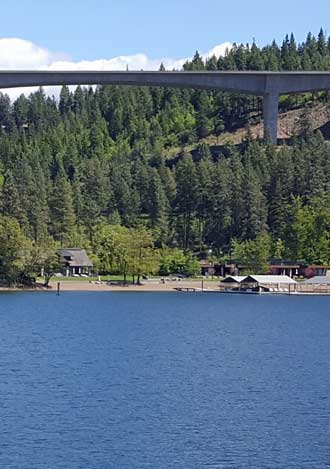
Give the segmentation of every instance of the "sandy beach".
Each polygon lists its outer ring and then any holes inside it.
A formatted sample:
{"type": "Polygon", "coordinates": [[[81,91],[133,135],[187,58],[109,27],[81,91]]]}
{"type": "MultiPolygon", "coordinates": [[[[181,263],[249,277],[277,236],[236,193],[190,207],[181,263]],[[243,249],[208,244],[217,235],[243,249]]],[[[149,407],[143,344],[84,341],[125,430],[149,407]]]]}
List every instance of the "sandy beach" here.
{"type": "MultiPolygon", "coordinates": [[[[201,291],[202,289],[206,292],[210,292],[223,291],[219,281],[207,281],[195,280],[171,281],[167,281],[163,283],[159,281],[145,281],[140,285],[127,284],[126,286],[94,281],[67,280],[63,281],[51,281],[48,288],[43,287],[41,283],[36,287],[0,287],[0,292],[57,292],[58,284],[60,282],[60,292],[72,292],[76,291],[97,292],[163,292],[192,291],[201,291]]],[[[330,295],[330,289],[320,287],[316,290],[303,285],[298,284],[297,289],[293,294],[306,295],[330,295]]]]}
{"type": "MultiPolygon", "coordinates": [[[[120,291],[125,292],[129,291],[138,292],[159,292],[163,291],[165,292],[172,291],[174,292],[181,288],[184,289],[202,289],[202,281],[183,281],[160,283],[162,282],[144,282],[140,285],[135,285],[129,284],[125,286],[119,285],[111,285],[104,282],[104,283],[82,281],[64,281],[60,283],[60,291],[120,291]]],[[[203,281],[203,288],[213,290],[219,288],[219,283],[215,281],[203,281]]],[[[51,291],[57,290],[57,282],[50,282],[51,291]]]]}
{"type": "MultiPolygon", "coordinates": [[[[76,280],[71,281],[59,281],[60,285],[60,291],[99,291],[134,292],[174,292],[180,289],[202,290],[202,283],[200,280],[182,281],[169,281],[165,283],[154,281],[145,281],[140,285],[135,285],[129,284],[125,286],[121,285],[112,285],[105,282],[82,281],[76,280]]],[[[57,291],[57,281],[51,281],[48,289],[41,286],[34,288],[0,287],[0,292],[20,291],[47,292],[52,292],[57,291]]],[[[215,281],[203,281],[203,290],[219,290],[219,282],[215,281]]]]}

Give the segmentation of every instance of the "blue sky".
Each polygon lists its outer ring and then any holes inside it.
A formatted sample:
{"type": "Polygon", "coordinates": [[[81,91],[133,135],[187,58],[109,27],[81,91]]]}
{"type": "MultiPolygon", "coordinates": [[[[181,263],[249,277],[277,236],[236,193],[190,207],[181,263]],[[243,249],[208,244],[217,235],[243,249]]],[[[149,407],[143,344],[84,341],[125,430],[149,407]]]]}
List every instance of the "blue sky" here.
{"type": "Polygon", "coordinates": [[[16,37],[31,41],[53,52],[59,51],[67,54],[71,60],[108,58],[120,55],[129,55],[142,52],[153,58],[166,57],[178,58],[191,56],[195,50],[207,51],[216,45],[225,42],[251,42],[254,36],[257,42],[262,45],[269,42],[274,38],[280,42],[285,33],[293,31],[298,40],[303,40],[310,29],[316,35],[321,25],[330,35],[330,0],[318,0],[313,2],[309,0],[275,0],[271,2],[266,0],[132,0],[55,0],[13,0],[1,2],[1,22],[0,37],[16,37]]]}

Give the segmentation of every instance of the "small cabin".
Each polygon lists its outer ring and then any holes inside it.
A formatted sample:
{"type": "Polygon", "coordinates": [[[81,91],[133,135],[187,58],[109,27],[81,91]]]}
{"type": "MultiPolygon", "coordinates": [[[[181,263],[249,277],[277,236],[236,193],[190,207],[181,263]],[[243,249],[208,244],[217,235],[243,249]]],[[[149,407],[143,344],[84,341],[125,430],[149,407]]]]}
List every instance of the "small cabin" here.
{"type": "Polygon", "coordinates": [[[72,248],[68,249],[60,249],[59,254],[63,268],[63,272],[65,276],[89,276],[93,268],[93,264],[86,252],[85,249],[77,248],[72,248]]]}

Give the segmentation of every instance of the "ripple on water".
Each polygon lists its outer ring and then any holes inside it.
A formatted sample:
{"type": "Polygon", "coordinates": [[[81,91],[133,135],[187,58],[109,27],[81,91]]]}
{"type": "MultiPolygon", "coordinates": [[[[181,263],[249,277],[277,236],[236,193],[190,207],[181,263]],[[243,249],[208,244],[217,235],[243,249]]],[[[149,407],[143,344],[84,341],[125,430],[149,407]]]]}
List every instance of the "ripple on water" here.
{"type": "Polygon", "coordinates": [[[234,296],[213,294],[65,293],[58,297],[52,294],[21,293],[0,295],[0,467],[26,469],[57,468],[128,468],[279,468],[320,469],[330,467],[330,372],[330,298],[234,296]]]}

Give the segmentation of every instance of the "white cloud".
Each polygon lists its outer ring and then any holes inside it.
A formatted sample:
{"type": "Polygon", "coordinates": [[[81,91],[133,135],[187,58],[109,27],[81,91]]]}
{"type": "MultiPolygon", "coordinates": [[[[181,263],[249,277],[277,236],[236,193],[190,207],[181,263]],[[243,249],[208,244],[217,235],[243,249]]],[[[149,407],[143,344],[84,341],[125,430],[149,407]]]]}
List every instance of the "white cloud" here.
{"type": "Polygon", "coordinates": [[[17,38],[0,38],[0,69],[11,69],[15,70],[24,69],[41,69],[47,67],[56,60],[61,58],[65,58],[65,54],[54,53],[29,41],[17,38]]]}
{"type": "MultiPolygon", "coordinates": [[[[17,38],[0,38],[0,70],[55,70],[109,70],[107,71],[124,70],[158,70],[161,62],[162,62],[167,70],[177,69],[181,69],[183,65],[189,58],[176,59],[174,58],[166,58],[153,59],[142,53],[132,55],[115,57],[107,59],[73,61],[69,60],[65,54],[61,54],[50,51],[29,41],[17,38]]],[[[217,45],[207,52],[201,54],[205,59],[214,55],[218,57],[231,47],[231,43],[227,42],[222,44],[217,45]]],[[[37,88],[18,88],[4,90],[13,100],[22,93],[27,95],[37,88]]],[[[53,94],[58,95],[59,87],[48,87],[45,91],[51,95],[53,94]]]]}
{"type": "Polygon", "coordinates": [[[218,58],[225,55],[226,51],[231,49],[232,45],[230,42],[227,42],[217,45],[211,49],[211,50],[204,54],[202,54],[204,59],[212,57],[214,55],[218,58]]]}

